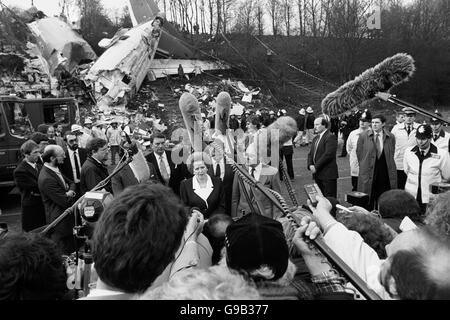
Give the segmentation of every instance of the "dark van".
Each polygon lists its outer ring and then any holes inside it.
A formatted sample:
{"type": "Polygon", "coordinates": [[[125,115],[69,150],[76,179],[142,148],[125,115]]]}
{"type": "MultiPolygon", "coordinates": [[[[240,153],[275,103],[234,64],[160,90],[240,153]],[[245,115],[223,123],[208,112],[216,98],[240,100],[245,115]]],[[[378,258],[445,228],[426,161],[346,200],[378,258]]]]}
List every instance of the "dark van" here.
{"type": "Polygon", "coordinates": [[[77,101],[73,98],[55,98],[33,99],[22,99],[15,96],[0,96],[0,187],[5,187],[10,188],[14,186],[13,172],[21,158],[20,151],[20,147],[37,128],[39,124],[45,123],[50,125],[59,124],[63,125],[64,131],[69,130],[72,124],[79,122],[79,111],[77,101]]]}

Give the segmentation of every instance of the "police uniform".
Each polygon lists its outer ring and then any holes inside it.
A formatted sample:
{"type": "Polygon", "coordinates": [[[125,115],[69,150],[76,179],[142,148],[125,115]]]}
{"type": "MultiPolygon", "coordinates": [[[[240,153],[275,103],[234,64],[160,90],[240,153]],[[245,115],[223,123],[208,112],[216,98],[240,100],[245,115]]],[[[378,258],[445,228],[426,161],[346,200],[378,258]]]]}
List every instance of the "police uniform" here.
{"type": "MultiPolygon", "coordinates": [[[[450,179],[450,157],[448,153],[443,150],[438,148],[431,142],[427,150],[421,150],[418,145],[407,148],[404,155],[404,161],[403,165],[407,178],[405,186],[405,190],[415,197],[421,206],[423,213],[424,213],[430,197],[430,192],[429,187],[432,183],[436,183],[450,179]]],[[[417,129],[416,138],[421,139],[431,139],[432,133],[432,128],[428,125],[422,125],[417,129]]]]}
{"type": "MultiPolygon", "coordinates": [[[[442,127],[438,133],[433,133],[432,139],[432,143],[438,147],[439,148],[444,150],[445,151],[449,152],[450,139],[450,135],[449,133],[444,131],[442,127]]],[[[442,126],[442,122],[439,119],[435,118],[431,118],[429,122],[433,125],[437,125],[441,124],[442,126]]],[[[437,109],[434,113],[439,116],[442,117],[442,116],[437,109]]]]}
{"type": "MultiPolygon", "coordinates": [[[[399,190],[404,188],[406,181],[406,176],[404,172],[403,162],[404,158],[405,150],[409,147],[415,146],[416,142],[415,137],[416,131],[420,124],[415,122],[409,127],[404,121],[403,123],[396,125],[391,131],[395,138],[395,145],[394,160],[396,165],[397,171],[397,181],[399,190]]],[[[404,108],[403,111],[407,114],[415,113],[414,109],[408,108],[404,108]]]]}

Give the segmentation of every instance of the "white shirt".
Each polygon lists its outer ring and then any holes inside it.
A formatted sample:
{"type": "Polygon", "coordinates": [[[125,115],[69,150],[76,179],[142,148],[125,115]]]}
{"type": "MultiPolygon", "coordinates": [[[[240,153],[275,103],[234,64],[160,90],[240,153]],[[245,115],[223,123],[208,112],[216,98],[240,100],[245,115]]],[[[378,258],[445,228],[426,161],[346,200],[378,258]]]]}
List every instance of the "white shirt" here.
{"type": "Polygon", "coordinates": [[[376,143],[377,136],[378,134],[379,145],[380,151],[380,155],[383,151],[384,144],[384,140],[383,131],[377,132],[373,131],[374,141],[376,143]]]}
{"type": "MultiPolygon", "coordinates": [[[[80,180],[76,178],[76,170],[74,156],[74,152],[72,149],[68,148],[67,147],[72,170],[75,184],[80,182],[80,180]]],[[[78,151],[77,150],[76,154],[78,162],[79,168],[80,173],[81,171],[81,166],[82,166],[79,155],[78,151]]]]}
{"type": "Polygon", "coordinates": [[[167,159],[166,154],[164,151],[163,154],[161,156],[155,153],[155,155],[157,159],[158,165],[160,171],[161,173],[161,159],[162,159],[165,166],[167,172],[170,178],[171,173],[170,166],[167,159]]]}
{"type": "Polygon", "coordinates": [[[438,135],[438,139],[436,140],[434,140],[434,134],[433,132],[433,137],[431,142],[436,146],[441,149],[448,152],[450,150],[448,149],[449,143],[450,135],[449,133],[442,130],[438,135]],[[444,136],[441,136],[441,132],[443,132],[444,136]]]}
{"type": "Polygon", "coordinates": [[[37,168],[36,163],[32,163],[28,161],[25,160],[27,164],[28,163],[33,169],[37,170],[37,168]]]}
{"type": "MultiPolygon", "coordinates": [[[[262,163],[259,163],[255,168],[254,177],[255,175],[255,180],[258,181],[259,181],[261,175],[262,169],[262,163]]],[[[251,176],[252,168],[252,167],[249,167],[249,173],[251,176]]]]}
{"type": "Polygon", "coordinates": [[[202,199],[203,199],[206,204],[207,208],[208,206],[207,200],[212,191],[213,191],[213,187],[212,180],[208,174],[207,176],[207,180],[206,185],[203,189],[199,184],[196,176],[194,176],[193,181],[193,191],[202,199]]]}
{"type": "Polygon", "coordinates": [[[219,164],[220,170],[220,178],[223,182],[225,171],[225,162],[223,158],[218,162],[214,159],[212,159],[212,165],[214,176],[216,176],[216,169],[217,163],[219,164]]]}
{"type": "Polygon", "coordinates": [[[66,191],[68,188],[68,186],[65,181],[58,167],[55,168],[51,166],[47,163],[44,163],[44,166],[48,168],[54,172],[56,173],[63,183],[63,186],[64,184],[66,191]]]}

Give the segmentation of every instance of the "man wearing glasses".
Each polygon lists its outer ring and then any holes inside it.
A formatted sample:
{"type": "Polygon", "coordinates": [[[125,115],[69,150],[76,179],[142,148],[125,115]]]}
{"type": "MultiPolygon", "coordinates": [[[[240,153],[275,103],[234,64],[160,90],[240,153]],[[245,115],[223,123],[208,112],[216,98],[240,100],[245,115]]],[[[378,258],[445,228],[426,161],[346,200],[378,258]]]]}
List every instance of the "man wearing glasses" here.
{"type": "MultiPolygon", "coordinates": [[[[94,138],[88,141],[87,147],[88,157],[82,167],[80,176],[81,193],[83,194],[95,187],[98,183],[105,179],[109,175],[108,170],[106,164],[107,158],[108,160],[109,147],[107,144],[106,140],[98,138],[94,138]]],[[[111,181],[103,188],[108,192],[112,193],[111,181]]]]}

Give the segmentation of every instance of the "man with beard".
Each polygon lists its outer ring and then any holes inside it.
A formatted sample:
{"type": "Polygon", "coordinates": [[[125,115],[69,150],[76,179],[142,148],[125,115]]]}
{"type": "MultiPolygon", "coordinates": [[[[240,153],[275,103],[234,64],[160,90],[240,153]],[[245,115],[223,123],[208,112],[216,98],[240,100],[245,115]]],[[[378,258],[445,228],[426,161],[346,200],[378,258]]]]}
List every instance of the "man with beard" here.
{"type": "MultiPolygon", "coordinates": [[[[109,174],[107,169],[106,162],[108,158],[109,148],[105,139],[94,138],[88,141],[87,148],[88,156],[86,160],[81,169],[80,176],[80,185],[82,194],[83,194],[93,189],[98,183],[107,178],[109,174]]],[[[103,188],[108,192],[112,193],[111,181],[103,188]]]]}
{"type": "MultiPolygon", "coordinates": [[[[45,164],[39,174],[38,183],[39,189],[45,208],[47,223],[51,223],[56,219],[68,208],[73,204],[76,195],[74,183],[61,173],[58,166],[64,162],[65,154],[63,149],[57,145],[48,145],[45,149],[42,158],[45,164]]],[[[55,226],[51,233],[51,237],[61,248],[64,254],[71,254],[75,249],[75,245],[73,237],[74,217],[69,214],[55,226]]]]}
{"type": "Polygon", "coordinates": [[[87,154],[86,150],[82,148],[79,148],[77,137],[73,132],[69,131],[65,134],[67,145],[67,149],[65,153],[65,157],[64,162],[60,167],[61,172],[67,177],[74,182],[76,187],[75,191],[77,194],[77,198],[81,197],[80,180],[80,174],[81,168],[86,160],[87,154]]]}
{"type": "Polygon", "coordinates": [[[404,189],[415,197],[421,207],[423,213],[425,213],[426,207],[430,199],[430,195],[429,186],[433,183],[439,182],[450,179],[450,161],[448,152],[438,148],[431,142],[432,138],[432,128],[428,125],[420,125],[417,130],[415,135],[416,139],[416,145],[406,149],[404,157],[404,170],[407,177],[407,181],[404,189]]]}

